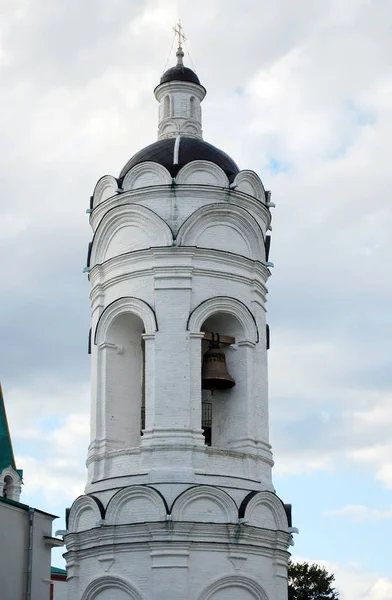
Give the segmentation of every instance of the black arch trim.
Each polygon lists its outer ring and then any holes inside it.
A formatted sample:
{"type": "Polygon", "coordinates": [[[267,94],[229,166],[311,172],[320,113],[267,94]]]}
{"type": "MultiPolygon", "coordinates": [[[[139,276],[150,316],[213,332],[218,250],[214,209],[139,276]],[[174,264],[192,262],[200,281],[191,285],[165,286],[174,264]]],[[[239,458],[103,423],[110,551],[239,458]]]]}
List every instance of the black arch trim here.
{"type": "Polygon", "coordinates": [[[187,322],[187,324],[186,329],[189,330],[189,322],[191,317],[196,310],[205,303],[208,302],[213,299],[223,298],[227,298],[233,300],[240,303],[246,310],[249,313],[253,320],[255,325],[257,334],[257,339],[256,341],[258,344],[259,340],[259,331],[258,329],[256,320],[254,316],[247,306],[241,301],[233,297],[227,296],[215,296],[205,300],[195,307],[189,315],[187,322]]]}
{"type": "Polygon", "coordinates": [[[158,324],[155,311],[154,310],[148,303],[141,299],[136,297],[132,297],[127,296],[118,298],[105,307],[104,311],[101,314],[97,322],[97,323],[94,334],[94,345],[96,345],[96,337],[98,326],[100,322],[101,319],[106,311],[111,305],[120,300],[127,299],[135,299],[141,302],[151,309],[152,313],[153,311],[154,316],[156,331],[158,331],[158,324]]]}
{"type": "Polygon", "coordinates": [[[259,493],[258,491],[251,491],[242,501],[239,510],[239,518],[244,518],[246,508],[248,504],[253,497],[259,493]]]}
{"type": "Polygon", "coordinates": [[[228,494],[227,492],[217,485],[198,484],[200,485],[195,485],[188,488],[179,494],[174,500],[171,506],[170,510],[170,514],[172,514],[173,508],[175,504],[179,498],[190,490],[192,489],[199,488],[209,488],[218,489],[221,491],[233,501],[237,508],[238,510],[238,506],[236,502],[233,497],[228,494]]]}
{"type": "Polygon", "coordinates": [[[269,258],[270,247],[271,243],[271,236],[269,235],[267,235],[265,239],[265,246],[266,262],[268,262],[269,258]]]}
{"type": "Polygon", "coordinates": [[[84,495],[82,495],[75,499],[70,508],[66,508],[65,514],[66,528],[68,531],[69,523],[69,519],[70,513],[74,505],[79,499],[87,497],[91,498],[94,500],[98,507],[100,512],[101,518],[104,519],[105,517],[106,512],[104,507],[102,503],[96,496],[88,494],[84,495]]]}
{"type": "MultiPolygon", "coordinates": [[[[93,206],[95,194],[98,186],[101,181],[106,177],[109,175],[107,174],[102,176],[98,179],[98,180],[94,188],[92,196],[90,198],[90,208],[92,209],[97,208],[93,206]]],[[[117,178],[110,175],[108,176],[112,177],[116,181],[117,185],[119,185],[119,181],[117,178]]],[[[112,194],[114,195],[110,197],[112,197],[117,194],[112,194]]]]}
{"type": "Polygon", "coordinates": [[[152,490],[157,493],[163,502],[166,512],[166,514],[170,514],[169,512],[169,508],[166,500],[162,493],[154,487],[151,486],[146,484],[136,484],[134,485],[128,486],[121,488],[111,497],[106,506],[105,513],[105,515],[107,511],[110,505],[110,504],[117,495],[121,492],[126,489],[130,489],[136,487],[144,487],[152,490]]]}
{"type": "Polygon", "coordinates": [[[284,510],[288,523],[289,528],[292,526],[291,517],[291,504],[285,504],[279,496],[273,492],[267,490],[262,491],[254,491],[249,493],[243,500],[240,506],[239,511],[239,518],[244,518],[247,507],[251,499],[260,493],[264,493],[266,492],[273,495],[275,497],[280,501],[284,510]]]}
{"type": "Polygon", "coordinates": [[[89,242],[88,245],[87,257],[86,266],[89,267],[90,267],[90,263],[92,248],[92,242],[89,242]]]}
{"type": "Polygon", "coordinates": [[[105,517],[106,512],[104,507],[100,499],[93,495],[87,495],[90,497],[95,501],[98,506],[99,510],[100,510],[101,518],[104,519],[105,517]]]}

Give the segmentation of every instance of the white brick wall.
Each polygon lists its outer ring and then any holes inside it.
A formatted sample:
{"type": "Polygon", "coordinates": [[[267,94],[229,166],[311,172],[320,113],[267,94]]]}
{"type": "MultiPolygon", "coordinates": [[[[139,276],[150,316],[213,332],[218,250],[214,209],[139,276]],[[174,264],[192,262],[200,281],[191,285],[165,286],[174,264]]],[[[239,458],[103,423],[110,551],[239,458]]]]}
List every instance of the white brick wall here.
{"type": "MultiPolygon", "coordinates": [[[[71,510],[68,541],[69,600],[170,599],[208,600],[260,598],[264,600],[287,600],[287,550],[291,537],[282,503],[274,494],[271,476],[272,456],[269,446],[265,301],[268,270],[265,266],[264,238],[271,220],[262,183],[254,173],[245,171],[238,174],[233,188],[217,165],[196,160],[179,173],[176,186],[168,185],[172,178],[164,168],[149,162],[135,167],[126,177],[124,192],[107,196],[114,183],[107,175],[95,189],[91,222],[95,234],[91,256],[92,310],[92,419],[86,492],[97,499],[79,498],[71,510]],[[210,394],[201,390],[202,331],[217,332],[235,337],[236,345],[225,349],[228,370],[237,382],[232,390],[210,394]],[[201,397],[213,403],[212,448],[205,445],[201,427],[201,397]],[[145,404],[145,429],[140,437],[140,411],[143,397],[145,404]],[[142,334],[146,348],[143,359],[142,334]]],[[[185,122],[192,85],[180,92],[171,84],[156,93],[162,103],[166,93],[178,93],[171,110],[185,122]]],[[[202,121],[198,103],[194,117],[202,121]]],[[[161,112],[162,123],[172,121],[161,112]]]]}

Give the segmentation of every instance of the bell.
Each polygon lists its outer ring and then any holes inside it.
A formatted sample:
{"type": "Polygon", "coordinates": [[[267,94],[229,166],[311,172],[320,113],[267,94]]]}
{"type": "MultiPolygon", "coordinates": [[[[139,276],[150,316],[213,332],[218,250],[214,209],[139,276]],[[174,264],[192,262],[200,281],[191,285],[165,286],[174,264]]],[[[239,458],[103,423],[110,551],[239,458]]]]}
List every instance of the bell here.
{"type": "Polygon", "coordinates": [[[235,381],[229,374],[227,370],[225,356],[224,352],[217,347],[210,347],[204,355],[202,369],[202,389],[215,390],[225,390],[235,386],[235,381]]]}

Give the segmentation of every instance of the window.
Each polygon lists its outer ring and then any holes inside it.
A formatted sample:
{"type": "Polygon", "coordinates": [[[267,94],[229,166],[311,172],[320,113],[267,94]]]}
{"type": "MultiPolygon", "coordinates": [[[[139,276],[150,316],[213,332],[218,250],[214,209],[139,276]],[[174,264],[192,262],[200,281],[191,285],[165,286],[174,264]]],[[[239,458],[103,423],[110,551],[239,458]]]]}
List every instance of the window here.
{"type": "Polygon", "coordinates": [[[168,118],[170,115],[170,99],[169,95],[166,95],[164,99],[164,109],[163,118],[168,118]]]}

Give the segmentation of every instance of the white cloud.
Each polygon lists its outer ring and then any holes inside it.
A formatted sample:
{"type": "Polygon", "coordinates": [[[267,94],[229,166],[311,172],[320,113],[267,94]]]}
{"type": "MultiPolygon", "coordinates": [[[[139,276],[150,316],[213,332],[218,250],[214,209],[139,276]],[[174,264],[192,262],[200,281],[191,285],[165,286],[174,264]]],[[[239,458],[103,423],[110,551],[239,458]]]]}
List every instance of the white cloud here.
{"type": "Polygon", "coordinates": [[[339,509],[325,511],[324,514],[326,516],[336,516],[351,517],[355,521],[373,520],[386,519],[392,519],[392,508],[381,510],[368,507],[364,505],[347,505],[339,509]]]}
{"type": "MultiPolygon", "coordinates": [[[[50,431],[47,426],[40,428],[36,425],[33,443],[29,446],[30,450],[29,454],[16,453],[17,466],[23,469],[25,482],[22,501],[36,503],[40,497],[42,504],[36,508],[58,511],[61,507],[61,512],[83,493],[86,481],[87,473],[85,466],[85,462],[89,437],[89,416],[87,411],[83,412],[71,413],[60,421],[59,425],[50,431]]],[[[31,442],[31,436],[27,435],[26,439],[31,442]]]]}
{"type": "MultiPolygon", "coordinates": [[[[117,174],[131,155],[155,139],[157,107],[152,91],[165,64],[172,37],[171,27],[181,14],[196,69],[209,93],[203,105],[205,139],[232,154],[242,168],[256,169],[277,203],[273,224],[271,258],[276,266],[269,284],[268,318],[273,332],[270,359],[272,438],[277,472],[287,474],[322,471],[332,476],[336,469],[358,467],[392,489],[391,400],[390,358],[392,354],[390,257],[392,253],[390,187],[390,142],[392,135],[390,1],[338,0],[322,3],[309,0],[243,0],[240,7],[236,0],[165,0],[96,2],[69,0],[66,7],[44,0],[19,0],[0,7],[0,73],[3,81],[0,138],[2,173],[0,180],[2,283],[0,326],[0,354],[1,374],[10,423],[21,468],[25,468],[25,494],[44,495],[51,507],[60,499],[69,502],[85,485],[84,461],[87,451],[88,369],[89,287],[81,273],[90,232],[84,212],[97,178],[106,173],[117,174]]],[[[389,580],[350,569],[339,574],[348,600],[379,600],[391,597],[389,580]]],[[[358,508],[356,513],[380,522],[369,509],[358,508]]]]}

